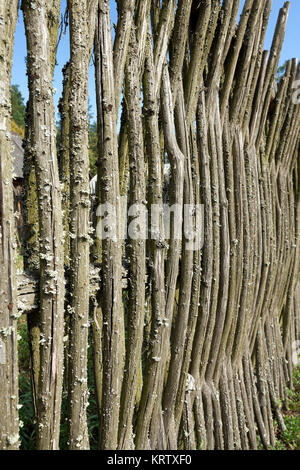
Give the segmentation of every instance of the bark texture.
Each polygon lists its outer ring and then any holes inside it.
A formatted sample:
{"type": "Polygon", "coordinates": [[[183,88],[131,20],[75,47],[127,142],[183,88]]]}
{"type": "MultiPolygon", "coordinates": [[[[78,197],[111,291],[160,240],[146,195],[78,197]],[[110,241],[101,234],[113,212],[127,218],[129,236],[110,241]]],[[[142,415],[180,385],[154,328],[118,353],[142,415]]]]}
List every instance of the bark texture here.
{"type": "Polygon", "coordinates": [[[70,95],[69,99],[70,117],[69,139],[70,149],[70,207],[69,211],[70,261],[70,285],[69,289],[70,301],[68,308],[69,317],[68,340],[68,352],[69,356],[68,367],[68,422],[69,430],[68,441],[70,449],[89,449],[89,443],[86,412],[88,404],[87,364],[89,316],[89,248],[90,244],[89,225],[90,217],[88,136],[89,131],[88,110],[88,72],[95,30],[96,1],[86,2],[71,0],[68,3],[70,18],[70,42],[71,48],[70,71],[70,95]]]}
{"type": "Polygon", "coordinates": [[[12,144],[10,138],[11,105],[10,100],[10,83],[15,29],[17,19],[18,1],[8,3],[3,0],[0,4],[0,55],[1,59],[0,78],[0,203],[0,331],[0,401],[1,408],[0,425],[0,449],[13,450],[19,448],[18,387],[18,356],[17,321],[18,317],[16,279],[16,261],[17,251],[12,180],[13,176],[12,155],[12,144]]]}
{"type": "Polygon", "coordinates": [[[65,287],[64,282],[64,264],[63,221],[61,207],[61,188],[59,179],[56,149],[56,130],[54,114],[52,81],[53,75],[53,56],[56,46],[53,36],[57,37],[59,16],[59,2],[55,0],[49,2],[42,1],[32,2],[26,1],[22,2],[25,25],[28,55],[27,57],[29,85],[32,111],[31,122],[32,141],[36,150],[34,163],[36,175],[39,217],[40,259],[40,296],[39,300],[40,322],[40,331],[39,350],[40,362],[37,401],[37,449],[57,449],[59,445],[60,415],[63,372],[63,344],[64,302],[65,287]]]}

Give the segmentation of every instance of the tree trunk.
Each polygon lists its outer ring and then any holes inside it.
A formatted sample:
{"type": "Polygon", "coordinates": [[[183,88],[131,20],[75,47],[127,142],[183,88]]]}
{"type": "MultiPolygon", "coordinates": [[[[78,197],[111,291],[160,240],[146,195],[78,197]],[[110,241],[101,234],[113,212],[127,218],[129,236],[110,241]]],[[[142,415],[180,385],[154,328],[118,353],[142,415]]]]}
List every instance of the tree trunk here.
{"type": "Polygon", "coordinates": [[[99,148],[102,152],[99,156],[99,170],[98,174],[99,190],[98,200],[106,210],[113,210],[117,223],[115,227],[109,226],[103,228],[108,231],[109,237],[102,239],[102,284],[101,303],[103,319],[103,366],[104,372],[102,394],[101,425],[100,446],[104,449],[116,449],[118,445],[118,430],[120,403],[124,361],[124,324],[122,300],[122,265],[121,261],[122,251],[120,236],[116,231],[119,227],[120,214],[119,181],[118,151],[116,119],[117,111],[115,107],[116,98],[113,77],[113,62],[109,4],[107,0],[99,0],[95,46],[95,51],[97,86],[98,130],[99,148]]]}
{"type": "Polygon", "coordinates": [[[0,388],[1,392],[0,399],[1,410],[0,425],[0,450],[10,450],[19,449],[18,387],[18,350],[17,317],[18,319],[16,280],[16,239],[12,180],[13,180],[11,155],[12,149],[10,134],[11,105],[10,100],[10,82],[15,29],[17,20],[18,4],[17,0],[8,3],[3,0],[0,4],[0,52],[1,60],[0,79],[1,83],[0,92],[0,238],[1,242],[0,257],[0,344],[0,388]]]}
{"type": "Polygon", "coordinates": [[[53,62],[54,51],[53,42],[53,36],[57,35],[59,15],[59,1],[47,2],[41,0],[34,3],[23,0],[22,7],[24,15],[28,53],[28,73],[32,113],[31,120],[32,140],[36,148],[35,165],[39,211],[40,266],[40,364],[37,405],[37,449],[57,449],[59,445],[60,417],[63,368],[63,348],[64,298],[65,291],[64,282],[64,264],[63,223],[61,207],[61,189],[59,179],[56,149],[56,132],[52,94],[53,62]]]}
{"type": "Polygon", "coordinates": [[[70,114],[70,210],[69,218],[70,222],[70,303],[68,307],[70,324],[68,329],[69,337],[68,352],[69,356],[68,367],[68,423],[69,427],[68,442],[69,448],[74,450],[89,449],[89,443],[86,412],[88,404],[87,365],[89,319],[89,223],[90,219],[89,214],[90,203],[89,198],[89,165],[88,142],[89,129],[88,112],[88,71],[94,35],[95,26],[96,1],[84,3],[76,0],[70,0],[68,4],[70,16],[70,43],[71,49],[70,72],[70,86],[72,91],[69,102],[70,114]]]}

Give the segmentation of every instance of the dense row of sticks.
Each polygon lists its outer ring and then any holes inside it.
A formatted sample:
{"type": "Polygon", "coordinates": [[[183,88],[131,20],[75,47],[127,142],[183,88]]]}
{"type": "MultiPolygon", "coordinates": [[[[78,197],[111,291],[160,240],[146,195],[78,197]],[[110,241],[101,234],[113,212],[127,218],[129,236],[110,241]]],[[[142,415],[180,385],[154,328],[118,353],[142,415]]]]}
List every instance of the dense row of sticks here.
{"type": "MultiPolygon", "coordinates": [[[[263,48],[272,0],[246,0],[239,18],[239,0],[117,0],[118,19],[112,41],[109,0],[68,0],[71,57],[64,69],[64,89],[61,104],[61,132],[58,156],[52,89],[60,11],[60,0],[22,0],[26,34],[29,93],[25,146],[26,208],[25,271],[38,271],[38,308],[27,314],[37,449],[58,449],[63,381],[68,393],[68,444],[70,449],[89,449],[87,363],[89,342],[92,348],[96,393],[99,412],[99,449],[256,449],[260,441],[266,450],[275,444],[275,426],[284,431],[280,403],[286,400],[286,386],[292,386],[292,369],[300,336],[299,231],[299,147],[300,107],[295,100],[294,82],[300,79],[298,60],[288,61],[284,77],[275,81],[289,8],[289,1],[280,10],[271,50],[267,53],[263,48]],[[92,53],[95,65],[99,161],[96,202],[108,203],[120,210],[120,196],[127,196],[129,207],[136,203],[163,205],[165,198],[163,171],[166,155],[172,171],[167,194],[169,204],[204,204],[204,244],[201,250],[190,251],[175,235],[176,224],[172,223],[170,239],[165,240],[162,217],[157,224],[157,240],[95,240],[92,229],[98,219],[91,211],[89,190],[88,121],[88,71],[92,53]],[[90,262],[100,269],[99,291],[89,290],[90,262]],[[128,284],[122,289],[124,263],[128,269],[128,284]]],[[[0,113],[0,228],[1,245],[0,264],[0,449],[19,447],[18,396],[17,305],[16,257],[9,130],[10,120],[9,85],[18,0],[0,0],[0,113]]]]}

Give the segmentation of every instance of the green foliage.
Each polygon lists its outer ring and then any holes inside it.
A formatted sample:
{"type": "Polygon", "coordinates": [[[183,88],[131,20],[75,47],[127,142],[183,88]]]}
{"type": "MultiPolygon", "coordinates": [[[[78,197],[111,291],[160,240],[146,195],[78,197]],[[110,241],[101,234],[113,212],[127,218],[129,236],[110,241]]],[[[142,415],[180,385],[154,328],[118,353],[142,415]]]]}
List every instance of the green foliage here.
{"type": "Polygon", "coordinates": [[[35,448],[35,436],[34,415],[32,394],[31,387],[31,381],[29,372],[30,368],[30,356],[27,332],[27,325],[25,317],[21,317],[18,326],[18,332],[20,339],[18,346],[19,358],[19,402],[21,407],[19,412],[20,424],[21,449],[26,450],[31,450],[35,448]]]}
{"type": "Polygon", "coordinates": [[[282,433],[278,433],[278,436],[274,450],[300,450],[300,367],[298,366],[295,370],[293,376],[293,390],[287,389],[287,398],[286,409],[284,412],[284,420],[286,427],[286,431],[282,433]]]}
{"type": "Polygon", "coordinates": [[[286,430],[281,437],[281,440],[285,443],[286,448],[294,450],[300,450],[300,365],[294,370],[293,381],[293,389],[287,391],[287,410],[284,418],[286,426],[286,430]]]}
{"type": "Polygon", "coordinates": [[[300,450],[300,415],[298,414],[296,415],[290,415],[285,417],[285,423],[287,428],[286,431],[282,434],[281,439],[282,441],[285,445],[287,449],[296,450],[300,450]]]}
{"type": "Polygon", "coordinates": [[[287,60],[285,63],[278,67],[276,75],[276,81],[279,82],[281,78],[285,75],[287,64],[287,60]]]}
{"type": "Polygon", "coordinates": [[[35,449],[35,436],[34,413],[32,400],[31,381],[27,374],[20,374],[19,379],[19,388],[20,392],[19,401],[21,406],[19,414],[21,425],[20,431],[21,445],[21,450],[31,450],[35,449]]]}
{"type": "Polygon", "coordinates": [[[98,156],[97,153],[97,125],[95,121],[94,123],[90,123],[89,130],[89,153],[90,169],[92,176],[96,175],[97,171],[97,168],[96,164],[98,156]]]}
{"type": "Polygon", "coordinates": [[[11,88],[11,97],[12,113],[12,117],[16,124],[20,127],[24,129],[25,127],[25,108],[24,99],[19,89],[19,85],[12,85],[11,88]]]}
{"type": "Polygon", "coordinates": [[[26,318],[25,316],[21,316],[18,323],[18,332],[20,339],[18,344],[19,364],[19,370],[20,374],[26,373],[29,369],[30,361],[30,356],[28,339],[27,332],[27,325],[26,318]]]}
{"type": "Polygon", "coordinates": [[[95,120],[94,122],[94,117],[92,111],[92,107],[89,100],[88,110],[89,124],[89,151],[90,171],[92,176],[95,176],[97,173],[97,167],[96,163],[98,158],[97,141],[98,141],[97,136],[97,124],[95,120]]]}
{"type": "Polygon", "coordinates": [[[57,120],[59,121],[56,121],[56,144],[57,154],[58,156],[60,151],[61,133],[61,120],[57,120]]]}
{"type": "Polygon", "coordinates": [[[89,399],[89,405],[87,409],[87,415],[89,435],[90,445],[91,450],[98,450],[99,434],[99,424],[98,407],[96,395],[96,390],[94,374],[93,363],[92,351],[92,347],[88,347],[88,380],[89,394],[90,392],[89,399]]]}
{"type": "Polygon", "coordinates": [[[17,125],[13,119],[11,121],[11,131],[17,134],[23,138],[24,138],[25,133],[25,129],[22,127],[17,125]]]}
{"type": "MultiPolygon", "coordinates": [[[[283,411],[283,417],[286,428],[285,432],[281,433],[275,420],[275,431],[276,439],[275,446],[270,448],[270,450],[300,450],[300,365],[295,370],[293,376],[293,390],[287,389],[287,402],[283,411]]],[[[258,450],[263,450],[264,448],[259,435],[257,431],[258,450]]]]}

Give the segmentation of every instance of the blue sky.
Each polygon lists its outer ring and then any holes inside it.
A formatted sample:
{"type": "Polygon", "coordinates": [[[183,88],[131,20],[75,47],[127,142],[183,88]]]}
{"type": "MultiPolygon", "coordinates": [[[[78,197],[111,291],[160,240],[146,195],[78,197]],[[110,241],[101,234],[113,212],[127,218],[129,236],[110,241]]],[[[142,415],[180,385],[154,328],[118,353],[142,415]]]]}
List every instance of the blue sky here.
{"type": "MultiPolygon", "coordinates": [[[[20,10],[16,29],[12,75],[12,84],[18,84],[26,102],[28,96],[28,92],[25,61],[26,53],[26,43],[24,29],[22,12],[20,10]]],[[[281,65],[285,60],[300,56],[300,0],[291,0],[291,4],[286,35],[280,60],[281,65]]],[[[54,98],[56,107],[62,92],[62,69],[69,57],[69,36],[68,32],[61,39],[58,49],[57,56],[57,65],[55,69],[54,82],[54,87],[58,90],[54,98]]],[[[284,5],[284,0],[273,0],[273,6],[268,29],[266,37],[265,48],[270,49],[279,9],[284,5]]],[[[93,67],[91,64],[90,69],[89,91],[91,108],[95,119],[96,116],[94,77],[93,67]]],[[[115,0],[111,0],[111,17],[113,23],[117,21],[115,0]]],[[[61,0],[61,5],[62,15],[66,7],[66,0],[61,0]]],[[[243,5],[244,1],[240,3],[243,5]]]]}

